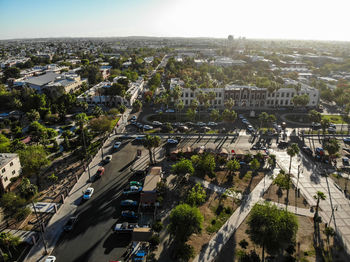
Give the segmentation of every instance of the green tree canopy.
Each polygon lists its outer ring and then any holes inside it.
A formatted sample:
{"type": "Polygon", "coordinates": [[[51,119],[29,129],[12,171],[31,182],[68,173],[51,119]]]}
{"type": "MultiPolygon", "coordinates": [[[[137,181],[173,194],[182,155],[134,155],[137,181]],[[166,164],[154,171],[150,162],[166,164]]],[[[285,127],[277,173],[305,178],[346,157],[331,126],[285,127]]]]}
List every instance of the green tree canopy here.
{"type": "Polygon", "coordinates": [[[38,175],[40,169],[50,164],[50,162],[47,158],[47,153],[43,147],[41,146],[29,146],[24,149],[20,151],[19,152],[20,161],[23,169],[23,173],[26,175],[30,176],[36,174],[38,175]]]}
{"type": "Polygon", "coordinates": [[[193,233],[200,233],[202,229],[202,224],[204,220],[203,216],[197,207],[192,207],[187,204],[182,204],[177,206],[171,211],[170,216],[170,223],[168,227],[168,231],[169,231],[171,235],[175,236],[175,241],[179,243],[185,243],[188,239],[193,233]]]}
{"type": "Polygon", "coordinates": [[[206,192],[200,183],[197,183],[190,191],[188,195],[187,194],[187,199],[186,201],[189,205],[194,206],[198,206],[205,202],[206,196],[206,192]]]}
{"type": "Polygon", "coordinates": [[[234,172],[240,169],[240,164],[238,160],[234,159],[230,160],[226,163],[226,167],[228,171],[229,170],[230,173],[234,172]]]}
{"type": "Polygon", "coordinates": [[[193,165],[191,161],[187,159],[181,159],[180,161],[173,165],[172,166],[172,172],[178,175],[184,175],[188,173],[191,175],[194,173],[194,169],[193,165]]]}
{"type": "Polygon", "coordinates": [[[265,248],[269,254],[275,254],[289,245],[294,243],[296,235],[298,228],[298,223],[297,219],[295,215],[289,212],[278,209],[277,206],[269,204],[267,201],[263,204],[256,204],[252,209],[249,217],[247,222],[248,226],[247,233],[252,241],[263,248],[263,257],[265,248]]]}

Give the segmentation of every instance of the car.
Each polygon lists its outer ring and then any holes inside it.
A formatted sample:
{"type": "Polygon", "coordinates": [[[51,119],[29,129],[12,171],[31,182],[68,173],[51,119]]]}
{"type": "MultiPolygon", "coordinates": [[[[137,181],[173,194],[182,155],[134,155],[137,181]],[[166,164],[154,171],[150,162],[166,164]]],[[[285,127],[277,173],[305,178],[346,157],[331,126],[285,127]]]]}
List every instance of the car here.
{"type": "Polygon", "coordinates": [[[94,188],[90,187],[88,188],[87,188],[83,195],[83,199],[86,200],[91,199],[92,196],[94,192],[94,188]]]}
{"type": "Polygon", "coordinates": [[[174,113],[176,111],[173,109],[168,109],[164,112],[169,113],[174,113]]]}
{"type": "Polygon", "coordinates": [[[137,122],[136,125],[138,128],[143,128],[144,125],[141,123],[137,122]]]}
{"type": "Polygon", "coordinates": [[[255,129],[250,125],[248,125],[247,128],[247,130],[251,133],[255,132],[255,129]]]}
{"type": "Polygon", "coordinates": [[[155,126],[162,126],[162,123],[158,121],[154,121],[151,123],[155,126]]]}
{"type": "Polygon", "coordinates": [[[186,122],[185,124],[188,126],[193,126],[196,125],[192,122],[186,122]]]}
{"type": "Polygon", "coordinates": [[[133,136],[129,134],[125,134],[121,136],[120,135],[120,139],[131,139],[133,136]]]}
{"type": "Polygon", "coordinates": [[[124,190],[123,193],[125,195],[137,194],[138,193],[142,191],[142,187],[134,186],[130,186],[130,187],[124,190]]]}
{"type": "Polygon", "coordinates": [[[206,133],[204,132],[208,132],[212,129],[210,127],[204,126],[201,128],[201,132],[206,133]]]}
{"type": "Polygon", "coordinates": [[[336,125],[332,123],[330,123],[329,126],[330,127],[334,129],[336,129],[336,125]]]}
{"type": "Polygon", "coordinates": [[[190,129],[186,126],[179,126],[178,129],[180,131],[185,132],[189,130],[190,129]]]}
{"type": "Polygon", "coordinates": [[[343,142],[347,144],[350,144],[350,137],[345,137],[347,138],[343,138],[343,142]]]}
{"type": "Polygon", "coordinates": [[[207,125],[203,122],[197,122],[197,124],[195,125],[199,126],[203,126],[207,125]]]}
{"type": "Polygon", "coordinates": [[[141,142],[145,140],[145,136],[143,135],[139,135],[141,136],[137,136],[135,139],[135,141],[141,142]]]}
{"type": "Polygon", "coordinates": [[[138,216],[134,211],[126,210],[127,211],[122,211],[121,213],[122,217],[126,218],[137,219],[138,217],[138,216]]]}
{"type": "Polygon", "coordinates": [[[306,146],[303,146],[302,149],[303,152],[308,155],[311,156],[313,155],[313,152],[310,147],[306,146]]]}
{"type": "Polygon", "coordinates": [[[345,157],[342,158],[343,165],[347,165],[347,167],[350,163],[349,162],[349,158],[345,157]]]}
{"type": "Polygon", "coordinates": [[[129,185],[130,183],[130,186],[140,186],[141,188],[142,184],[142,183],[138,181],[130,181],[129,185]]]}
{"type": "Polygon", "coordinates": [[[319,123],[312,122],[311,127],[314,129],[312,130],[316,130],[321,129],[321,124],[319,123]]]}
{"type": "Polygon", "coordinates": [[[245,125],[250,125],[249,121],[246,119],[242,119],[242,123],[247,124],[245,125]]]}
{"type": "Polygon", "coordinates": [[[178,144],[178,140],[175,139],[171,139],[171,138],[167,140],[167,143],[170,144],[178,144]]]}
{"type": "Polygon", "coordinates": [[[103,159],[103,163],[107,164],[107,163],[111,162],[112,158],[112,155],[108,155],[104,157],[106,158],[103,159]]]}
{"type": "Polygon", "coordinates": [[[158,113],[163,113],[163,110],[161,109],[159,109],[154,112],[158,113]]]}
{"type": "Polygon", "coordinates": [[[315,150],[316,155],[323,156],[325,155],[324,149],[319,147],[318,146],[315,150]]]}
{"type": "Polygon", "coordinates": [[[149,125],[145,125],[144,124],[143,129],[148,130],[152,130],[153,128],[154,127],[149,125]]]}
{"type": "Polygon", "coordinates": [[[131,120],[132,120],[136,121],[137,119],[137,118],[134,114],[131,118],[131,120]]]}
{"type": "Polygon", "coordinates": [[[75,224],[77,220],[77,216],[71,216],[67,222],[64,227],[64,231],[71,231],[73,229],[74,225],[75,224]]]}
{"type": "Polygon", "coordinates": [[[128,233],[132,232],[134,228],[138,228],[139,226],[138,227],[137,223],[131,223],[125,222],[123,223],[117,223],[114,228],[114,231],[117,233],[128,233]]]}
{"type": "Polygon", "coordinates": [[[124,207],[129,206],[127,207],[137,206],[138,204],[138,202],[133,200],[128,199],[126,200],[122,200],[120,203],[120,205],[124,207]]]}
{"type": "Polygon", "coordinates": [[[241,114],[238,115],[240,119],[243,119],[245,117],[241,114]]]}
{"type": "Polygon", "coordinates": [[[328,133],[333,133],[331,134],[336,133],[336,129],[331,127],[328,128],[328,133]]]}
{"type": "Polygon", "coordinates": [[[285,141],[280,141],[278,145],[278,148],[282,148],[280,149],[287,148],[289,144],[289,143],[285,141]]]}
{"type": "Polygon", "coordinates": [[[114,149],[119,149],[122,143],[118,141],[119,142],[115,142],[114,147],[113,145],[114,149]]]}
{"type": "Polygon", "coordinates": [[[56,261],[56,257],[54,256],[50,256],[46,257],[46,258],[44,262],[55,262],[56,261]]]}
{"type": "Polygon", "coordinates": [[[208,124],[206,125],[211,126],[215,126],[219,125],[215,122],[208,122],[208,124]]]}
{"type": "Polygon", "coordinates": [[[100,167],[97,171],[95,175],[93,176],[91,180],[93,181],[91,182],[93,182],[98,179],[102,177],[101,176],[104,174],[105,170],[104,167],[100,167]]]}

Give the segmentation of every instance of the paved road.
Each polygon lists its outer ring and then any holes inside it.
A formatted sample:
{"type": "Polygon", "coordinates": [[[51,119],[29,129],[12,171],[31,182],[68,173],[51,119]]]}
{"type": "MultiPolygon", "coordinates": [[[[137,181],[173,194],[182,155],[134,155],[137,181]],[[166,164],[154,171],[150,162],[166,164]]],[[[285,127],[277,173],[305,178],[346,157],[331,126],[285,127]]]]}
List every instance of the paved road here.
{"type": "MultiPolygon", "coordinates": [[[[57,258],[58,261],[108,261],[113,259],[120,258],[126,249],[126,245],[129,243],[129,239],[124,237],[117,237],[112,233],[112,229],[120,214],[120,209],[118,205],[121,198],[121,191],[127,184],[132,174],[129,170],[136,154],[136,146],[126,142],[119,151],[113,153],[113,158],[111,163],[105,165],[105,173],[102,178],[93,183],[92,186],[95,190],[92,199],[80,204],[76,212],[79,217],[76,226],[72,232],[64,233],[58,243],[53,253],[57,258]]],[[[139,161],[143,162],[148,160],[146,152],[143,152],[143,157],[139,161]]]]}

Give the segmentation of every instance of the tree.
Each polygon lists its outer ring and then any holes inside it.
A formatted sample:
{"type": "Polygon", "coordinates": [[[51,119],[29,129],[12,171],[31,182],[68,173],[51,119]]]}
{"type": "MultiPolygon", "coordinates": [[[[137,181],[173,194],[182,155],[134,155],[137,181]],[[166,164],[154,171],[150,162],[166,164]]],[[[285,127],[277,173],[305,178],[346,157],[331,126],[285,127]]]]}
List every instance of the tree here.
{"type": "Polygon", "coordinates": [[[326,199],[326,195],[322,192],[321,191],[317,191],[316,194],[315,196],[314,194],[314,198],[317,200],[315,213],[314,216],[314,222],[316,223],[318,218],[319,208],[319,206],[320,200],[324,200],[326,199]]]}
{"type": "Polygon", "coordinates": [[[213,109],[210,114],[210,118],[211,120],[216,122],[220,120],[221,117],[219,111],[215,109],[213,109]]]}
{"type": "Polygon", "coordinates": [[[191,175],[194,173],[194,169],[193,165],[191,161],[187,159],[181,159],[180,161],[173,165],[172,166],[172,172],[178,175],[186,175],[187,173],[191,175]]]}
{"type": "Polygon", "coordinates": [[[14,217],[19,220],[23,219],[26,216],[30,213],[30,209],[29,209],[25,207],[26,203],[25,199],[24,199],[12,192],[10,192],[2,195],[1,202],[0,200],[3,209],[6,215],[9,216],[14,217]]]}
{"type": "Polygon", "coordinates": [[[27,175],[28,176],[34,175],[35,173],[37,180],[37,185],[40,186],[40,169],[50,164],[50,162],[47,158],[47,154],[43,147],[41,146],[29,146],[24,149],[20,151],[19,152],[19,156],[22,167],[23,173],[27,175]]]}
{"type": "Polygon", "coordinates": [[[255,204],[251,211],[250,215],[247,222],[248,228],[246,232],[254,243],[262,247],[262,262],[265,258],[265,249],[270,254],[275,254],[290,245],[294,243],[298,226],[298,222],[296,216],[289,212],[280,210],[274,205],[267,202],[263,204],[255,204]]]}
{"type": "Polygon", "coordinates": [[[84,124],[88,122],[88,118],[86,114],[87,113],[80,113],[75,116],[75,120],[78,125],[81,131],[83,128],[84,124]]]}
{"type": "Polygon", "coordinates": [[[160,138],[159,136],[155,136],[147,135],[145,138],[144,142],[143,144],[146,149],[148,149],[149,153],[150,162],[151,164],[155,163],[155,158],[153,153],[152,155],[152,149],[158,147],[159,147],[160,143],[160,138]]]}
{"type": "Polygon", "coordinates": [[[12,260],[13,256],[12,255],[11,249],[16,251],[16,247],[21,243],[20,237],[10,234],[12,233],[1,232],[0,235],[0,246],[2,250],[6,250],[6,252],[12,260]]]}
{"type": "Polygon", "coordinates": [[[113,120],[108,117],[104,115],[101,116],[97,118],[93,118],[90,122],[90,126],[92,130],[98,133],[103,134],[104,134],[113,130],[114,124],[113,120]]]}
{"type": "Polygon", "coordinates": [[[260,163],[255,157],[249,164],[250,168],[252,169],[254,173],[257,172],[257,171],[260,167],[260,163]]]}
{"type": "Polygon", "coordinates": [[[240,164],[238,160],[234,159],[233,160],[229,160],[226,164],[226,167],[227,169],[230,173],[231,174],[236,171],[240,169],[240,164]]]}
{"type": "Polygon", "coordinates": [[[222,114],[223,119],[228,122],[233,122],[235,121],[237,117],[237,113],[233,110],[231,111],[227,109],[225,109],[222,114]]]}
{"type": "Polygon", "coordinates": [[[0,152],[2,153],[6,153],[10,151],[11,140],[6,137],[6,136],[1,133],[0,134],[0,152]]]}
{"type": "Polygon", "coordinates": [[[202,224],[204,220],[203,216],[197,207],[192,207],[187,204],[182,204],[177,206],[171,211],[170,216],[170,222],[168,228],[169,233],[174,236],[177,244],[185,243],[188,239],[193,233],[200,233],[202,229],[202,224]]]}
{"type": "Polygon", "coordinates": [[[264,127],[263,126],[263,123],[265,123],[265,127],[268,121],[269,115],[265,112],[261,112],[263,113],[260,113],[258,117],[260,124],[260,128],[264,127]]]}
{"type": "Polygon", "coordinates": [[[20,69],[16,67],[9,67],[5,69],[3,73],[4,80],[7,81],[8,78],[14,78],[16,79],[20,77],[20,69]]]}
{"type": "Polygon", "coordinates": [[[282,191],[283,190],[287,190],[290,186],[290,182],[288,178],[288,177],[283,170],[280,170],[280,171],[276,178],[274,179],[273,184],[278,186],[278,203],[280,198],[282,191]]]}
{"type": "Polygon", "coordinates": [[[196,111],[190,108],[189,108],[186,113],[187,118],[188,118],[193,121],[195,120],[196,116],[196,111]]]}
{"type": "Polygon", "coordinates": [[[33,197],[37,194],[38,190],[37,186],[33,184],[31,184],[30,180],[27,178],[23,178],[18,188],[21,196],[25,198],[25,199],[29,199],[33,197]]]}
{"type": "Polygon", "coordinates": [[[200,183],[197,183],[191,190],[187,196],[187,201],[186,199],[187,204],[191,205],[192,206],[198,206],[205,202],[206,196],[206,192],[200,183]]]}
{"type": "Polygon", "coordinates": [[[318,123],[320,123],[322,119],[321,113],[315,110],[310,110],[308,114],[308,116],[311,122],[318,123]]]}
{"type": "Polygon", "coordinates": [[[324,135],[326,130],[330,125],[330,120],[327,118],[323,119],[322,118],[321,122],[320,122],[323,134],[324,135]]]}
{"type": "Polygon", "coordinates": [[[308,95],[306,94],[302,95],[297,95],[292,98],[292,101],[295,106],[300,106],[304,107],[308,104],[310,99],[308,95]]]}
{"type": "Polygon", "coordinates": [[[334,159],[337,155],[340,149],[340,146],[338,140],[334,138],[332,138],[330,139],[324,143],[323,147],[328,153],[331,159],[334,159]]]}
{"type": "Polygon", "coordinates": [[[101,107],[96,105],[93,110],[93,115],[96,117],[98,117],[102,115],[103,113],[103,111],[101,107]]]}
{"type": "Polygon", "coordinates": [[[139,111],[141,110],[142,106],[142,102],[141,101],[137,99],[137,100],[134,101],[133,105],[133,109],[138,112],[139,111]]]}
{"type": "Polygon", "coordinates": [[[40,119],[40,115],[39,112],[34,109],[32,109],[32,110],[26,113],[26,115],[29,120],[29,121],[33,122],[34,121],[38,121],[40,119]]]}
{"type": "MultiPolygon", "coordinates": [[[[292,158],[297,155],[298,155],[300,151],[299,147],[296,143],[292,143],[287,149],[287,153],[290,157],[290,162],[289,167],[288,178],[289,184],[291,180],[291,170],[292,158]]],[[[289,203],[289,186],[287,189],[287,197],[286,210],[289,203]]]]}
{"type": "Polygon", "coordinates": [[[208,175],[210,177],[216,176],[215,175],[214,171],[216,167],[216,164],[214,156],[211,154],[205,154],[200,156],[196,155],[192,156],[191,159],[192,162],[194,166],[196,172],[198,176],[205,177],[203,176],[208,175]]]}
{"type": "Polygon", "coordinates": [[[232,110],[235,105],[235,103],[233,99],[231,98],[227,100],[226,100],[224,105],[226,109],[231,110],[232,110]]]}

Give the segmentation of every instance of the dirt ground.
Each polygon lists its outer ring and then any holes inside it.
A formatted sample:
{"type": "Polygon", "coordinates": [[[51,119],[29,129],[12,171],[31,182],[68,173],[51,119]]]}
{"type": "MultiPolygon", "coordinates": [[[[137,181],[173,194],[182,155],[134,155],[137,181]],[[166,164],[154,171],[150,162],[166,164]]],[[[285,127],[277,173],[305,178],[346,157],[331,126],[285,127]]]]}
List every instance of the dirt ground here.
{"type": "MultiPolygon", "coordinates": [[[[296,239],[295,253],[292,255],[299,261],[309,262],[324,261],[321,255],[316,252],[313,239],[314,233],[313,219],[308,217],[301,216],[297,216],[299,226],[296,239]]],[[[217,261],[224,262],[229,262],[238,261],[238,257],[235,255],[238,250],[242,250],[242,248],[239,244],[241,240],[245,239],[248,243],[247,249],[243,250],[249,253],[250,251],[254,251],[259,255],[260,259],[262,254],[262,249],[251,241],[245,231],[248,229],[247,222],[246,218],[235,233],[223,248],[217,261]]],[[[330,242],[330,246],[334,246],[332,249],[333,257],[333,261],[342,262],[346,261],[350,261],[350,259],[336,242],[335,244],[331,236],[330,242]]],[[[320,224],[321,237],[324,247],[327,251],[328,247],[325,234],[324,235],[325,223],[320,224]]],[[[279,261],[278,259],[275,261],[279,261]]]]}
{"type": "MultiPolygon", "coordinates": [[[[277,185],[272,184],[263,196],[263,198],[269,201],[271,201],[279,203],[286,203],[286,200],[287,194],[286,190],[282,190],[282,194],[278,195],[279,190],[277,185]]],[[[307,202],[305,198],[300,194],[300,196],[296,197],[294,184],[290,189],[289,196],[289,203],[290,205],[304,208],[310,208],[310,206],[307,202]]]]}
{"type": "Polygon", "coordinates": [[[232,174],[230,174],[226,171],[218,171],[215,178],[209,178],[207,175],[204,179],[219,186],[226,188],[232,188],[237,192],[239,192],[249,194],[261,180],[264,176],[264,172],[258,172],[257,174],[253,174],[252,171],[244,171],[236,172],[232,174]]]}
{"type": "Polygon", "coordinates": [[[187,243],[188,244],[194,247],[195,251],[195,255],[199,253],[203,246],[207,244],[215,233],[208,232],[208,227],[212,226],[213,219],[218,220],[222,217],[221,223],[217,224],[214,229],[218,228],[218,230],[221,226],[231,215],[239,205],[238,203],[234,202],[232,198],[228,198],[224,200],[221,200],[221,204],[222,204],[224,208],[231,207],[231,213],[220,216],[217,216],[215,212],[220,203],[220,199],[218,194],[212,193],[209,198],[203,205],[199,207],[201,213],[204,217],[203,228],[201,234],[193,234],[187,243]]]}
{"type": "Polygon", "coordinates": [[[347,189],[349,192],[350,186],[350,185],[348,177],[345,177],[345,178],[335,174],[333,174],[329,176],[339,187],[343,190],[347,189]]]}

